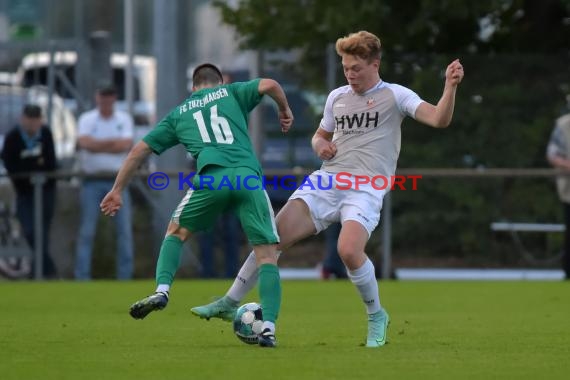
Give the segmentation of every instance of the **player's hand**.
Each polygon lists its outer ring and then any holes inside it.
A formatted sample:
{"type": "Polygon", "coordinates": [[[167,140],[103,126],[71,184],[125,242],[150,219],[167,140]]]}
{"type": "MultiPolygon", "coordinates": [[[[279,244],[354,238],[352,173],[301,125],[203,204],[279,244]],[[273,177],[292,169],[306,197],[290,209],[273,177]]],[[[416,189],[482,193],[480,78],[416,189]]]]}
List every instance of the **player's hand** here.
{"type": "Polygon", "coordinates": [[[104,215],[110,216],[114,216],[122,206],[122,200],[121,193],[117,191],[112,190],[106,195],[100,204],[100,208],[104,215]]]}
{"type": "Polygon", "coordinates": [[[316,152],[319,158],[323,160],[329,160],[333,158],[336,154],[337,152],[337,148],[335,144],[333,142],[323,139],[317,143],[316,150],[316,152]]]}
{"type": "Polygon", "coordinates": [[[293,123],[294,117],[290,108],[285,109],[287,110],[279,111],[279,113],[278,113],[281,130],[283,133],[287,133],[291,127],[293,123]]]}
{"type": "Polygon", "coordinates": [[[458,58],[448,65],[445,75],[446,75],[446,83],[451,85],[456,86],[461,82],[464,76],[464,72],[463,67],[458,58]]]}

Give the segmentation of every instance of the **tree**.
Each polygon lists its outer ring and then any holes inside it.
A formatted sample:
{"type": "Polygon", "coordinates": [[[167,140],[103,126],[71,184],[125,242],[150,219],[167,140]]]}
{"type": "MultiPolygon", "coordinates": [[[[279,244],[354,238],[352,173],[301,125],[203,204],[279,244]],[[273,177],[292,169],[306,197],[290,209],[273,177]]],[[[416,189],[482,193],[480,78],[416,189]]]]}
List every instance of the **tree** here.
{"type": "Polygon", "coordinates": [[[472,54],[480,52],[559,53],[568,51],[570,44],[570,0],[482,0],[475,2],[460,2],[449,0],[391,0],[354,3],[340,0],[241,0],[237,8],[222,0],[217,0],[213,3],[220,9],[224,21],[235,28],[242,38],[241,47],[262,50],[298,49],[302,52],[299,73],[304,79],[319,78],[321,82],[312,80],[309,84],[323,88],[324,80],[320,74],[324,71],[326,45],[351,32],[362,30],[367,30],[380,36],[387,53],[395,63],[404,56],[415,58],[434,53],[472,54]]]}
{"type": "MultiPolygon", "coordinates": [[[[483,0],[475,2],[461,2],[448,0],[370,1],[357,3],[335,0],[242,0],[236,9],[221,1],[216,2],[226,22],[234,26],[242,38],[242,47],[265,50],[298,49],[302,52],[297,72],[304,85],[324,89],[325,47],[339,37],[358,30],[367,30],[380,36],[384,47],[380,76],[389,82],[401,83],[415,90],[427,101],[436,102],[441,94],[445,66],[454,58],[460,57],[466,69],[466,79],[458,91],[456,109],[452,127],[448,130],[433,130],[409,120],[404,123],[399,167],[545,167],[544,149],[555,117],[559,114],[564,102],[564,95],[570,93],[570,79],[568,75],[570,44],[570,0],[483,0]]],[[[499,179],[479,182],[454,179],[423,179],[420,192],[394,193],[394,221],[395,251],[416,257],[420,255],[452,255],[461,256],[479,253],[487,260],[504,257],[505,243],[489,239],[489,222],[503,218],[518,220],[550,221],[559,220],[558,205],[551,181],[499,179]]],[[[340,74],[339,84],[345,81],[340,74]]]]}

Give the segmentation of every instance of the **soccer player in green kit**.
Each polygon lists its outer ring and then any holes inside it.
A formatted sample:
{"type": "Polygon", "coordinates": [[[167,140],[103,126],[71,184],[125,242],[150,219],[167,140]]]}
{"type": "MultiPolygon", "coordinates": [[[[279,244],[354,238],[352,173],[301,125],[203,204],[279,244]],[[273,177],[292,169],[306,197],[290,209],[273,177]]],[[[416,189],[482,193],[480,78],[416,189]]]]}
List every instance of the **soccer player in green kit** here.
{"type": "Polygon", "coordinates": [[[100,204],[103,214],[113,216],[121,206],[121,192],[126,186],[141,163],[152,153],[159,154],[180,143],[197,161],[197,173],[193,180],[194,187],[189,190],[174,211],[161,247],[156,270],[157,287],[155,293],[133,304],[130,309],[130,315],[136,319],[143,319],[151,312],[166,307],[175,273],[179,266],[182,245],[193,233],[210,228],[218,215],[226,210],[232,210],[240,219],[243,228],[256,254],[259,271],[259,293],[264,319],[262,331],[259,337],[259,345],[263,347],[276,347],[275,325],[281,302],[281,290],[277,259],[276,245],[279,241],[271,204],[263,186],[261,165],[255,156],[248,133],[248,114],[261,100],[263,95],[268,95],[277,103],[279,121],[283,132],[287,132],[292,125],[293,117],[285,94],[279,83],[271,79],[257,79],[247,82],[224,84],[221,72],[212,64],[206,63],[197,67],[193,73],[193,94],[173,110],[148,134],[132,149],[118,173],[113,187],[100,204]],[[201,177],[214,178],[202,187],[201,177]],[[247,177],[247,184],[241,182],[247,177]]]}

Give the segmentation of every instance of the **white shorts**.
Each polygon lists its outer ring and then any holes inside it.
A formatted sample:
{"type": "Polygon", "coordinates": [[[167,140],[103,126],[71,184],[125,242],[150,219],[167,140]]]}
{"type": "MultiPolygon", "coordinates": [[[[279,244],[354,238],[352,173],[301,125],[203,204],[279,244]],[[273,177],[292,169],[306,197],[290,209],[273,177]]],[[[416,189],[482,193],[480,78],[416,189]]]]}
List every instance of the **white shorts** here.
{"type": "Polygon", "coordinates": [[[374,189],[371,184],[363,185],[353,186],[347,189],[346,180],[339,186],[346,189],[336,188],[338,184],[335,177],[335,173],[331,173],[321,170],[317,170],[311,174],[305,182],[291,195],[289,199],[302,199],[308,206],[318,234],[331,224],[337,222],[343,223],[348,220],[358,221],[368,231],[369,237],[379,223],[383,200],[386,190],[374,189]]]}

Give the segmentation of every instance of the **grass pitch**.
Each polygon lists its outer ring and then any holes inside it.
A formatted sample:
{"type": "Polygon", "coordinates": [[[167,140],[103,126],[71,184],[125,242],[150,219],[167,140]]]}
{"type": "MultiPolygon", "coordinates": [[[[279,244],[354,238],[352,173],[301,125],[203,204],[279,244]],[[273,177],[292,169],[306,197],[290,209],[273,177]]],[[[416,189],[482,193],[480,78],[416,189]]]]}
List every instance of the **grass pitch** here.
{"type": "MultiPolygon", "coordinates": [[[[217,320],[205,321],[191,315],[188,308],[211,301],[210,296],[223,294],[230,281],[175,281],[170,303],[164,311],[152,313],[143,321],[132,320],[127,312],[130,304],[154,291],[152,281],[76,283],[72,282],[22,283],[1,283],[0,330],[0,379],[105,379],[344,379],[546,379],[567,378],[570,371],[570,282],[384,282],[380,284],[381,299],[393,319],[389,331],[389,344],[379,350],[361,347],[366,331],[365,311],[351,282],[287,281],[283,282],[283,302],[277,333],[279,347],[274,350],[245,345],[233,335],[231,324],[217,320]]],[[[253,291],[244,302],[258,300],[253,291]]]]}

